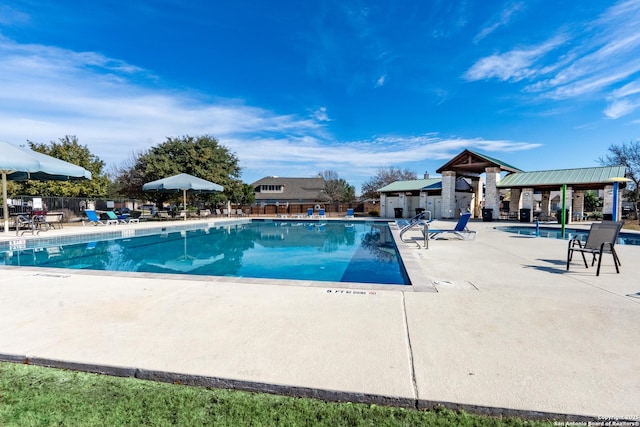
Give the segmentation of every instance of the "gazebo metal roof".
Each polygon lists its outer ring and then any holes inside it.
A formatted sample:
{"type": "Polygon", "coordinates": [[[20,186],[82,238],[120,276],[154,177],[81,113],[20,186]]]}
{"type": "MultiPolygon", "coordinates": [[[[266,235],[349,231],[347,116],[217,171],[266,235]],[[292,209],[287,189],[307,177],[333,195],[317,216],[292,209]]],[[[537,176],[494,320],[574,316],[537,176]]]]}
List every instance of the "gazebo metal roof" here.
{"type": "Polygon", "coordinates": [[[430,187],[435,184],[440,183],[442,179],[440,176],[436,178],[432,178],[412,180],[397,181],[387,185],[377,190],[379,192],[392,192],[415,191],[420,191],[426,187],[430,187]]]}
{"type": "Polygon", "coordinates": [[[599,189],[603,187],[603,184],[612,183],[614,178],[620,178],[625,176],[626,168],[622,165],[614,166],[568,169],[512,173],[506,176],[501,180],[497,186],[499,188],[517,188],[530,187],[538,189],[545,188],[557,188],[565,184],[571,186],[575,189],[599,189]]]}

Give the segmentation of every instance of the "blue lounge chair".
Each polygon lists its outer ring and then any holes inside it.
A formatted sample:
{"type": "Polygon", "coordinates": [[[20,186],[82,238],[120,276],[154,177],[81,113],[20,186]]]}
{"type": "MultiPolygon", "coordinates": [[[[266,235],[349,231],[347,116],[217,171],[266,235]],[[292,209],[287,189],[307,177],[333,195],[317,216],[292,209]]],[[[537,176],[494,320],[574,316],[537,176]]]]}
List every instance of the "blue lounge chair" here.
{"type": "Polygon", "coordinates": [[[309,218],[313,217],[313,208],[308,208],[307,213],[307,217],[309,217],[309,218]]]}
{"type": "Polygon", "coordinates": [[[345,218],[354,218],[354,210],[350,208],[349,210],[348,208],[345,216],[345,218]]]}
{"type": "Polygon", "coordinates": [[[466,213],[461,215],[456,225],[453,229],[428,229],[428,239],[435,239],[443,235],[448,234],[452,234],[455,236],[464,240],[469,240],[475,238],[476,232],[468,229],[467,225],[471,215],[471,213],[466,213]]]}
{"type": "MultiPolygon", "coordinates": [[[[84,210],[86,217],[87,215],[87,220],[86,220],[88,223],[96,226],[101,225],[105,225],[106,223],[99,218],[95,210],[84,210]]],[[[84,218],[82,221],[83,225],[86,225],[84,218]]]]}
{"type": "Polygon", "coordinates": [[[325,209],[321,208],[323,209],[319,209],[318,214],[318,218],[326,218],[325,213],[325,209]]]}

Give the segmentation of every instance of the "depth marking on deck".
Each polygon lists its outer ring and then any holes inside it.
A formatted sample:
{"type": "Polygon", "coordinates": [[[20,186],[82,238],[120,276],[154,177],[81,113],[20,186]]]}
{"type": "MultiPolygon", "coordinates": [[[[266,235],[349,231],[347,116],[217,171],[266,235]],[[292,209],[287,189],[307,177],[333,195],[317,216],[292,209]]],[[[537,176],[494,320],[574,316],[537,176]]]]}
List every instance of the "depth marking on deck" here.
{"type": "Polygon", "coordinates": [[[374,291],[352,290],[336,289],[327,289],[326,292],[327,294],[346,295],[375,295],[378,294],[374,291]]]}

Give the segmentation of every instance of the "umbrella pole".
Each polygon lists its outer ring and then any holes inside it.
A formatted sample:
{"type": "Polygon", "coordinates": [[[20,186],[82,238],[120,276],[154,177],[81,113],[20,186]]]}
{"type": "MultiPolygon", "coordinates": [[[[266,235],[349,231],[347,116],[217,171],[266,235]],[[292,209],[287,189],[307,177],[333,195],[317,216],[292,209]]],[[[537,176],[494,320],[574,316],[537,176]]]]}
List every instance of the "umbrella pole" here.
{"type": "Polygon", "coordinates": [[[186,196],[186,189],[183,189],[183,199],[184,217],[185,222],[187,219],[187,213],[186,196]]]}
{"type": "Polygon", "coordinates": [[[3,207],[4,233],[9,233],[9,222],[7,194],[7,175],[6,171],[2,171],[2,187],[3,207]]]}

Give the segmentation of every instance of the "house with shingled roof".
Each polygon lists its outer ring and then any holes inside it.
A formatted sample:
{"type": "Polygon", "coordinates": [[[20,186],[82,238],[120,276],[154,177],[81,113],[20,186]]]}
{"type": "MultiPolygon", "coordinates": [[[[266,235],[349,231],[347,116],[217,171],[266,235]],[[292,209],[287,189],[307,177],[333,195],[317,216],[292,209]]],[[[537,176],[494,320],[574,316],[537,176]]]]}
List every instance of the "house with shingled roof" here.
{"type": "Polygon", "coordinates": [[[325,190],[325,183],[323,178],[319,176],[311,178],[298,178],[271,176],[267,176],[251,184],[254,189],[256,207],[261,209],[264,214],[278,214],[305,213],[308,208],[312,208],[315,210],[322,208],[332,200],[325,190]]]}

